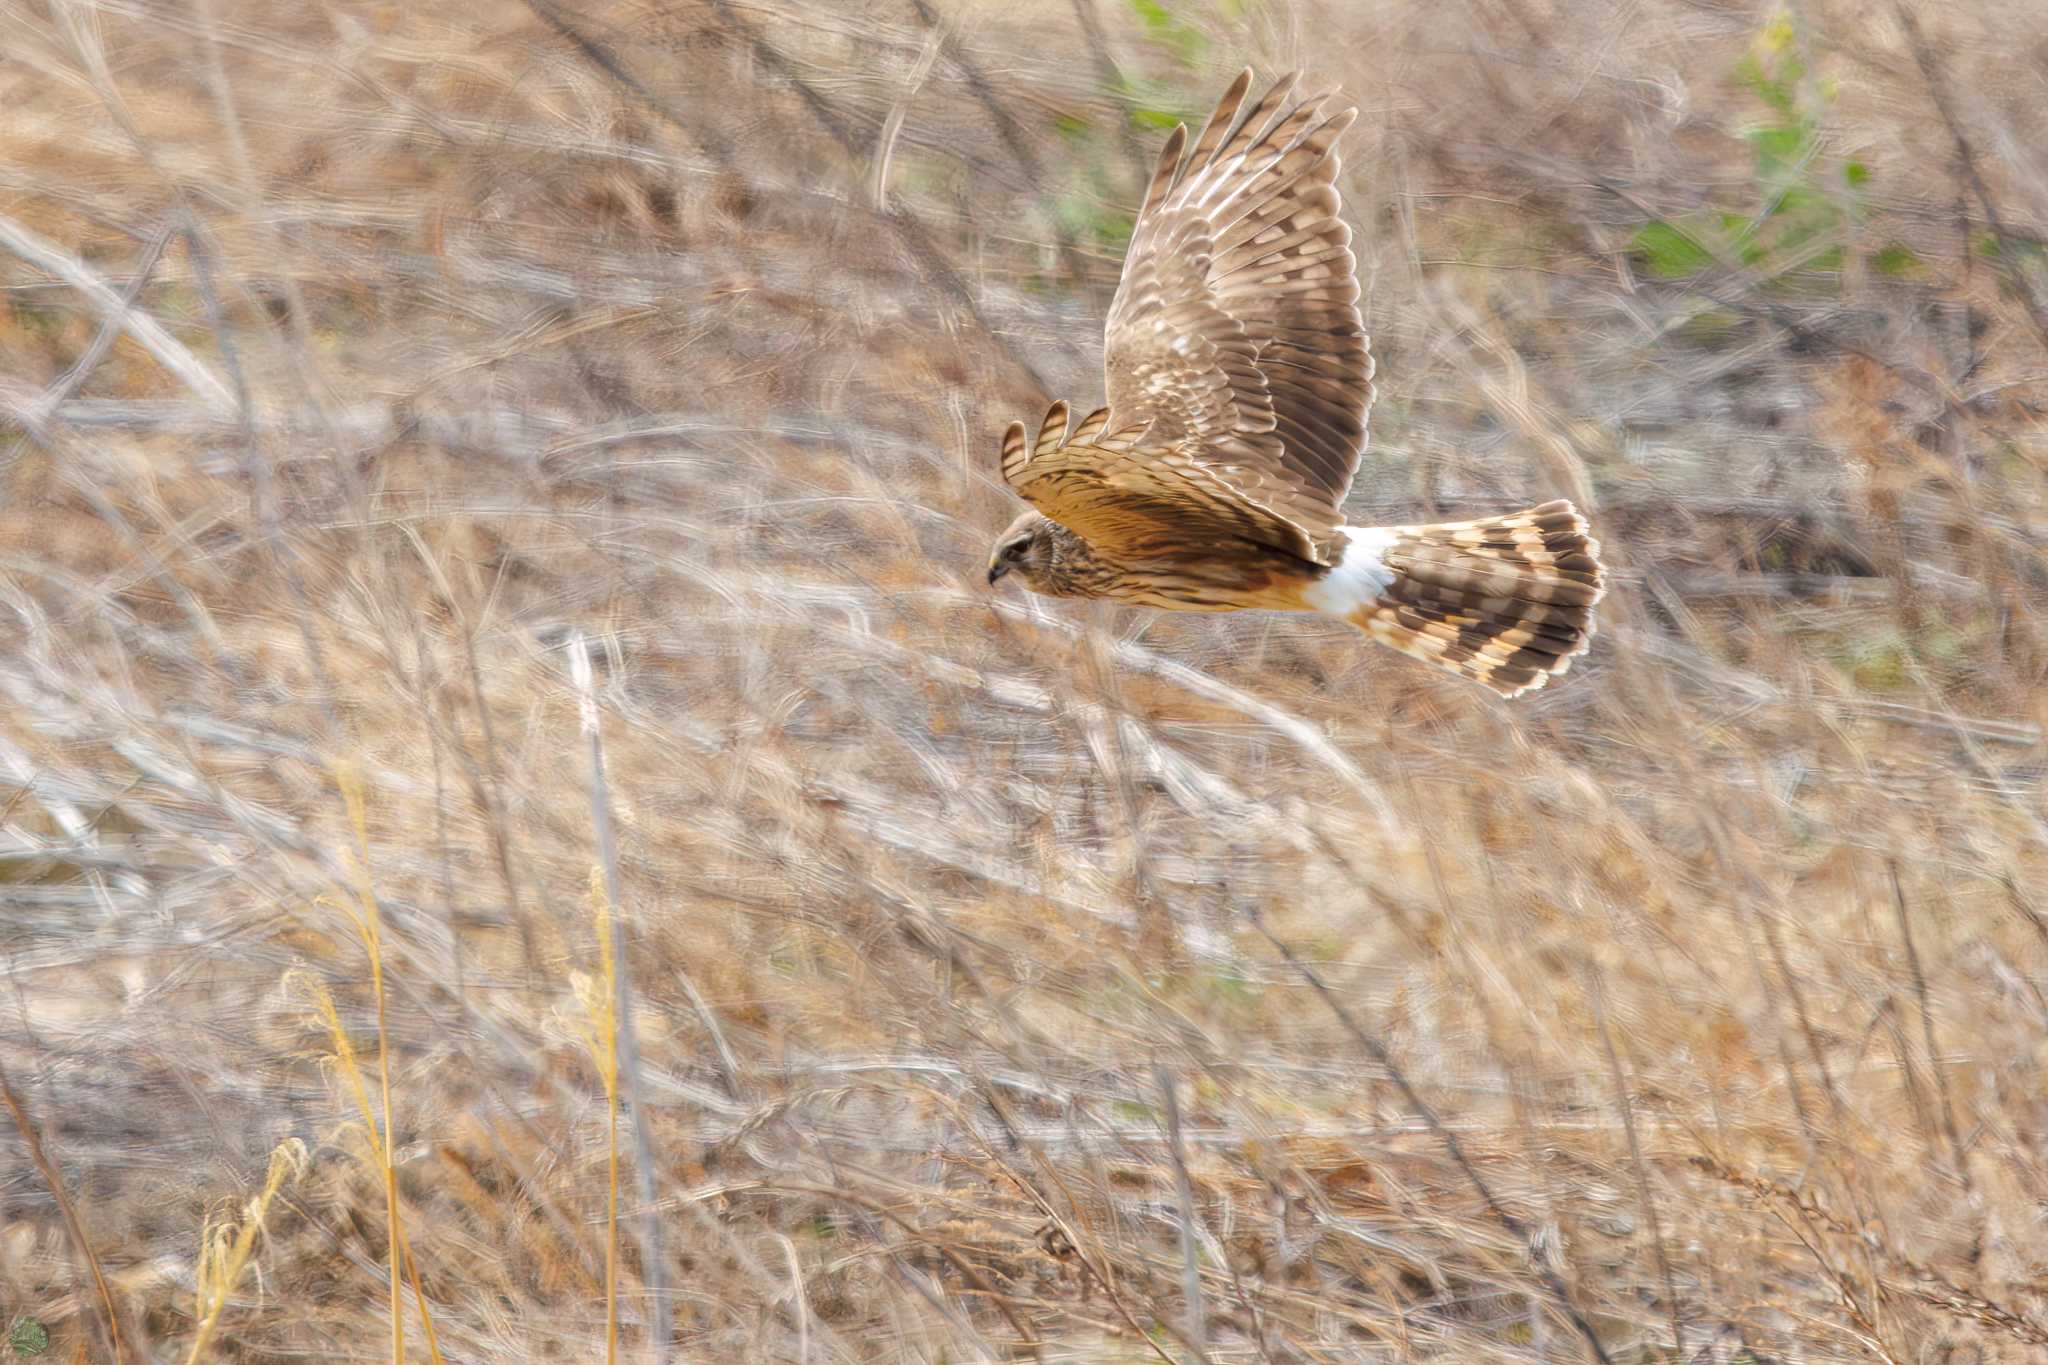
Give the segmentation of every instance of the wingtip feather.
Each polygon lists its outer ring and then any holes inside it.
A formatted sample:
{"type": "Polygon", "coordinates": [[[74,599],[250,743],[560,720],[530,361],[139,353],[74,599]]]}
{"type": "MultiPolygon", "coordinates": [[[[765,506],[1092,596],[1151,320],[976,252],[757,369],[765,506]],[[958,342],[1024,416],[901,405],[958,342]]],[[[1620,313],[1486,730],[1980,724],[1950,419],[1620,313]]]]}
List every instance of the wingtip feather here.
{"type": "Polygon", "coordinates": [[[1070,408],[1066,400],[1058,400],[1051,405],[1040,427],[1035,446],[1035,454],[1040,455],[1051,453],[1065,444],[1069,424],[1070,408]]]}

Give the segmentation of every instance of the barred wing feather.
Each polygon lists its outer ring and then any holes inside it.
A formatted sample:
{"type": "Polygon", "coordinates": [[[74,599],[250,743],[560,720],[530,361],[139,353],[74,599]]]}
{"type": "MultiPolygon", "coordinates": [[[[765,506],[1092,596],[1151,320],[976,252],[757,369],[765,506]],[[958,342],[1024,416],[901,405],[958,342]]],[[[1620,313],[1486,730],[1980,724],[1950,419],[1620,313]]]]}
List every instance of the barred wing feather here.
{"type": "Polygon", "coordinates": [[[1342,521],[1341,505],[1364,447],[1373,365],[1361,323],[1349,230],[1338,216],[1336,140],[1356,116],[1352,108],[1324,116],[1325,94],[1289,103],[1296,80],[1285,77],[1239,118],[1252,75],[1247,70],[1231,85],[1189,152],[1184,129],[1170,136],[1147,192],[1106,329],[1105,368],[1110,410],[1118,423],[1148,422],[1154,447],[1178,446],[1256,507],[1300,530],[1317,559],[1327,562],[1329,535],[1342,521]]]}

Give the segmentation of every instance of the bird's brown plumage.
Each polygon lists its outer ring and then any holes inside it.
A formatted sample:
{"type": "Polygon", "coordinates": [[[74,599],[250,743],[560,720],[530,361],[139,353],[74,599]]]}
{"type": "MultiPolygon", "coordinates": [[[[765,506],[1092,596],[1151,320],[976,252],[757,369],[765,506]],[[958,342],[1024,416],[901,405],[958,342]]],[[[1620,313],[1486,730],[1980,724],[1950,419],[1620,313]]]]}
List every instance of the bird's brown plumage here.
{"type": "Polygon", "coordinates": [[[1246,111],[1250,71],[1231,84],[1191,148],[1183,126],[1170,135],[1147,190],[1105,330],[1106,405],[1072,424],[1066,403],[1055,403],[1034,434],[1017,422],[1005,434],[1000,465],[1006,482],[1041,515],[1019,519],[990,556],[990,583],[1015,569],[1033,589],[1050,595],[1109,597],[1180,610],[1309,609],[1344,618],[1392,646],[1512,695],[1563,671],[1591,634],[1591,609],[1602,591],[1596,544],[1571,505],[1559,502],[1492,521],[1360,531],[1345,527],[1341,507],[1364,449],[1374,367],[1359,313],[1349,230],[1338,215],[1336,139],[1356,117],[1352,107],[1326,114],[1327,93],[1293,101],[1294,76],[1281,79],[1246,111]]]}

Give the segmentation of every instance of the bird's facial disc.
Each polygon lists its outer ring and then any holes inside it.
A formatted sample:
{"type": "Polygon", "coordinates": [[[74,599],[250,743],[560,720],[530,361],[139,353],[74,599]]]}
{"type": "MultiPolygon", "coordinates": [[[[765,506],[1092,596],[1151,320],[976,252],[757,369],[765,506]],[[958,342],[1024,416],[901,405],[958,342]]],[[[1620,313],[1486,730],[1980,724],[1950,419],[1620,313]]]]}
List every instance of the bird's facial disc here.
{"type": "Polygon", "coordinates": [[[988,564],[987,578],[991,587],[1012,570],[1022,570],[1027,584],[1031,581],[1031,570],[1036,567],[1038,531],[1044,519],[1035,513],[1028,513],[1019,518],[997,539],[988,564]]]}
{"type": "Polygon", "coordinates": [[[1029,533],[1000,540],[991,556],[988,571],[988,582],[992,586],[1008,573],[1024,564],[1029,553],[1032,541],[1029,533]]]}

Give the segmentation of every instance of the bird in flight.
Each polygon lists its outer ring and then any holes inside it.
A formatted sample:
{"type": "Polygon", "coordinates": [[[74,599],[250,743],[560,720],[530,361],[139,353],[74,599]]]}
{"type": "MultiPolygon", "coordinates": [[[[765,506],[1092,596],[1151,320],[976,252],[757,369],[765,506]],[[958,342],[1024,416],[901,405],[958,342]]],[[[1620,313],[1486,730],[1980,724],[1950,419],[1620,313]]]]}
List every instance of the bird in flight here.
{"type": "Polygon", "coordinates": [[[1604,582],[1596,541],[1571,503],[1556,500],[1512,514],[1474,521],[1375,528],[1346,527],[1341,507],[1364,449],[1374,367],[1360,315],[1349,228],[1339,217],[1336,141],[1357,115],[1352,106],[1325,114],[1329,94],[1292,101],[1295,77],[1282,78],[1240,117],[1253,73],[1245,70],[1227,90],[1190,151],[1185,126],[1175,127],[1154,170],[1105,327],[1106,405],[1072,423],[1068,403],[1054,403],[1032,438],[1023,423],[1011,423],[1000,450],[1003,480],[1033,507],[998,538],[987,567],[990,585],[1012,572],[1041,595],[1119,600],[1183,612],[1270,609],[1336,616],[1393,648],[1511,696],[1542,686],[1587,648],[1604,582]]]}

